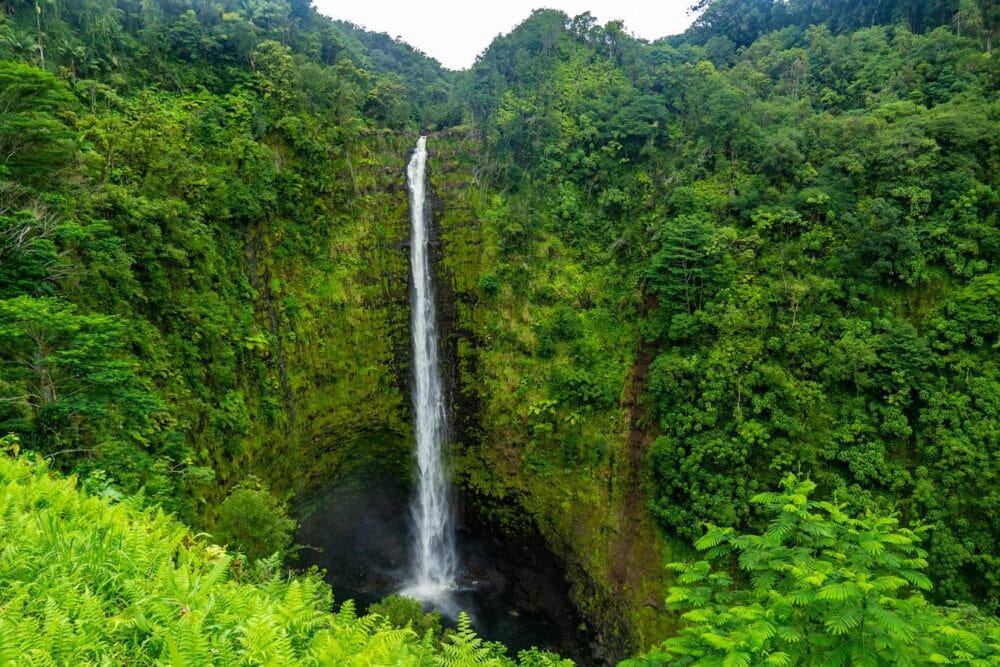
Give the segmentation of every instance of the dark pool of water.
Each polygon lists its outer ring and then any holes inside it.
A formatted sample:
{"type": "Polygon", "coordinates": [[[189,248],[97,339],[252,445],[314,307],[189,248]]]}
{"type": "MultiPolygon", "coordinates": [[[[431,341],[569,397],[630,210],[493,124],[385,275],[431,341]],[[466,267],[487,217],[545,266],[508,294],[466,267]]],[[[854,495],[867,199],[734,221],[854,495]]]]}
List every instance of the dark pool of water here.
{"type": "MultiPolygon", "coordinates": [[[[468,511],[458,511],[459,591],[454,595],[460,609],[469,612],[479,636],[504,643],[512,652],[533,646],[557,652],[576,661],[581,667],[606,664],[598,656],[600,652],[569,598],[569,589],[559,560],[546,550],[540,539],[530,538],[518,544],[506,539],[468,511]]],[[[338,602],[354,598],[359,610],[391,594],[400,592],[406,578],[411,533],[408,490],[389,476],[370,472],[330,487],[302,504],[297,542],[307,547],[300,552],[298,565],[324,568],[338,602]]]]}

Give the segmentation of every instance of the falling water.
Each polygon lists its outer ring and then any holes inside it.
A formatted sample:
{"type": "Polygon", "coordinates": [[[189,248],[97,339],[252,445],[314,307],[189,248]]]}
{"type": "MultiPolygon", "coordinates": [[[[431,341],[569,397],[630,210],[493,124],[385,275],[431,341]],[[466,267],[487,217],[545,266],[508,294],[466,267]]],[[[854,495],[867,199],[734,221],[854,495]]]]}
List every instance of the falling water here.
{"type": "Polygon", "coordinates": [[[418,486],[412,509],[415,532],[410,579],[404,592],[412,597],[447,608],[454,585],[456,562],[449,487],[444,465],[444,447],[446,439],[446,415],[438,359],[438,340],[436,326],[436,315],[428,253],[428,237],[426,209],[426,137],[420,137],[407,171],[411,208],[411,264],[413,283],[411,310],[414,380],[413,401],[418,472],[418,486]]]}

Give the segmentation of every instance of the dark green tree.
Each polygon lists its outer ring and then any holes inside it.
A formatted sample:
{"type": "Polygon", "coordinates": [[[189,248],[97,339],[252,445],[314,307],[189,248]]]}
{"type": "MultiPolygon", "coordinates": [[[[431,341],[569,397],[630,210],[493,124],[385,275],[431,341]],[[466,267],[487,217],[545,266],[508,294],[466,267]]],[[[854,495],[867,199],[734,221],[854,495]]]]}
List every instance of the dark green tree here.
{"type": "Polygon", "coordinates": [[[124,423],[136,429],[163,405],[138,377],[136,363],[125,350],[125,324],[118,318],[97,314],[81,314],[74,305],[57,298],[20,296],[0,301],[0,373],[2,379],[7,429],[22,432],[30,446],[61,444],[67,447],[87,447],[97,433],[120,433],[124,423]]]}
{"type": "Polygon", "coordinates": [[[253,478],[234,487],[219,508],[217,522],[212,535],[215,541],[243,554],[252,560],[267,558],[276,554],[281,558],[288,556],[292,541],[292,536],[297,524],[289,515],[286,505],[276,499],[262,482],[253,478]]]}
{"type": "Polygon", "coordinates": [[[34,182],[40,179],[51,179],[63,169],[74,148],[71,132],[59,115],[74,101],[65,83],[51,73],[25,64],[0,61],[0,178],[14,178],[24,181],[34,182]]]}

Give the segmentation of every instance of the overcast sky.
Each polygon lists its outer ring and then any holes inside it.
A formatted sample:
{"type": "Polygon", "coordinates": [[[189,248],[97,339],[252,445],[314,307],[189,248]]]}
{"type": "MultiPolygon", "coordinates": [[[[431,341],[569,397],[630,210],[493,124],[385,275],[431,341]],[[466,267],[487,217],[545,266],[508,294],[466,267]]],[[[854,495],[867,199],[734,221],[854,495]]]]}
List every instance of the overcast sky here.
{"type": "Polygon", "coordinates": [[[694,0],[372,0],[315,0],[315,5],[322,14],[356,23],[374,32],[385,32],[406,42],[440,61],[446,68],[465,69],[472,65],[477,55],[486,48],[495,36],[508,32],[527,17],[533,9],[544,7],[559,9],[571,16],[590,11],[601,24],[617,19],[623,19],[628,30],[634,34],[650,40],[683,32],[693,19],[686,12],[694,0]]]}

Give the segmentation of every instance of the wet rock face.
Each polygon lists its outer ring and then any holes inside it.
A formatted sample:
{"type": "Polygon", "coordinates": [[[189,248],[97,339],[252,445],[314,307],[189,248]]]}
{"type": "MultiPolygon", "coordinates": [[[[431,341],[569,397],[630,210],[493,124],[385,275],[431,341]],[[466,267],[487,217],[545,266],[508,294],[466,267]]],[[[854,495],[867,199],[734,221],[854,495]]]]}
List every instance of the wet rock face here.
{"type": "Polygon", "coordinates": [[[356,477],[344,480],[332,487],[322,490],[309,500],[302,509],[307,513],[301,522],[296,542],[306,547],[299,553],[297,565],[301,567],[316,566],[326,570],[326,579],[332,585],[337,604],[353,598],[361,611],[397,588],[405,576],[409,547],[408,495],[400,482],[389,475],[363,471],[356,477]]]}
{"type": "MultiPolygon", "coordinates": [[[[593,637],[581,627],[582,621],[572,603],[561,562],[545,548],[544,542],[537,536],[526,536],[515,541],[502,536],[471,511],[458,510],[459,584],[462,588],[455,596],[460,608],[469,612],[481,637],[504,642],[513,652],[534,646],[558,652],[584,666],[604,664],[594,657],[593,637]]],[[[318,493],[303,504],[298,543],[307,546],[299,553],[298,567],[322,567],[339,603],[353,598],[361,612],[372,603],[400,590],[407,575],[410,533],[408,486],[389,474],[367,469],[318,493]]]]}

